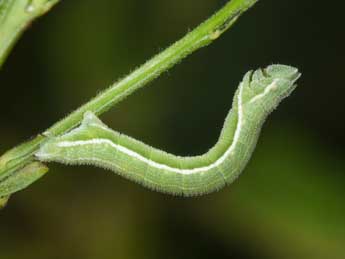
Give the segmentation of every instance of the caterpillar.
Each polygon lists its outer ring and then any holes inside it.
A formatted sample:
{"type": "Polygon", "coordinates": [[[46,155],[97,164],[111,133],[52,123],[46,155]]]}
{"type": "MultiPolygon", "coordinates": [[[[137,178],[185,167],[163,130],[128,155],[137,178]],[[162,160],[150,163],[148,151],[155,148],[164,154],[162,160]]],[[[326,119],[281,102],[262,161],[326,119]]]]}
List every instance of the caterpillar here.
{"type": "Polygon", "coordinates": [[[76,165],[83,164],[96,166],[113,171],[124,177],[139,183],[153,190],[175,195],[192,196],[205,194],[218,190],[231,183],[239,176],[250,158],[256,144],[262,126],[266,118],[276,106],[296,88],[295,83],[300,76],[298,69],[284,65],[271,65],[264,69],[260,69],[246,73],[233,98],[232,107],[226,118],[217,143],[203,155],[184,157],[174,155],[152,147],[130,137],[112,130],[100,120],[91,112],[86,112],[80,126],[61,136],[51,138],[41,146],[36,155],[37,159],[43,162],[58,162],[70,165],[76,165]]]}

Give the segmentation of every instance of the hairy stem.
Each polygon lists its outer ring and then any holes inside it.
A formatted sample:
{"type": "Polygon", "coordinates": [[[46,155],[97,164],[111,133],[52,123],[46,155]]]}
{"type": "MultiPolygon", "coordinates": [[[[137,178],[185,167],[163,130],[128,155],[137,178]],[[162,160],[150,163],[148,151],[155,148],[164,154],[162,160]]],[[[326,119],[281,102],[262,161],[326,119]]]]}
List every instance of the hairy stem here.
{"type": "Polygon", "coordinates": [[[129,75],[106,90],[71,114],[63,120],[57,123],[45,133],[55,136],[65,132],[79,124],[83,116],[86,111],[91,111],[98,115],[106,111],[114,105],[138,89],[144,86],[151,81],[180,61],[185,57],[200,48],[209,44],[217,38],[236,21],[238,17],[258,0],[233,0],[225,6],[213,16],[177,42],[158,55],[153,58],[129,75]]]}
{"type": "MultiPolygon", "coordinates": [[[[259,0],[233,0],[229,2],[220,10],[210,18],[186,35],[180,40],[147,62],[132,73],[113,85],[90,101],[79,108],[64,119],[58,122],[45,132],[34,139],[15,148],[4,154],[0,159],[0,181],[1,177],[21,168],[34,159],[34,155],[40,145],[44,142],[48,136],[57,136],[67,132],[78,125],[81,121],[85,112],[90,111],[98,115],[106,111],[113,106],[135,91],[144,86],[187,56],[198,49],[209,44],[215,40],[235,22],[239,16],[255,4],[259,0]]],[[[0,55],[8,52],[3,50],[8,45],[0,43],[0,55]]],[[[0,36],[4,35],[5,29],[0,29],[0,36]]],[[[49,0],[37,0],[37,2],[46,2],[49,0]]],[[[29,2],[23,0],[17,2],[29,2]]],[[[12,35],[14,34],[8,33],[5,35],[12,35]]],[[[5,59],[1,57],[0,62],[5,59]]],[[[52,0],[51,4],[57,0],[52,0]]]]}

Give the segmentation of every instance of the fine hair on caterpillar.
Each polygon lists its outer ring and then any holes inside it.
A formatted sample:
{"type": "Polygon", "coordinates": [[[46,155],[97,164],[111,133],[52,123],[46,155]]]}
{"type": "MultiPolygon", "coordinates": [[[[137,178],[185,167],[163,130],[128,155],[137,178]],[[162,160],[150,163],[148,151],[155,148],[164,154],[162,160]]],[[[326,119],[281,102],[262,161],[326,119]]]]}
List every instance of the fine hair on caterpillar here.
{"type": "Polygon", "coordinates": [[[218,190],[231,183],[240,175],[251,156],[256,144],[262,125],[271,111],[296,88],[295,82],[301,76],[296,68],[283,65],[271,65],[264,69],[260,69],[246,73],[234,96],[232,106],[225,120],[224,125],[217,143],[203,155],[182,157],[159,150],[109,128],[91,112],[86,112],[80,126],[61,136],[51,138],[43,144],[35,155],[40,162],[58,162],[71,165],[88,164],[108,169],[115,172],[124,177],[139,183],[151,189],[170,194],[188,196],[200,195],[218,190]]]}

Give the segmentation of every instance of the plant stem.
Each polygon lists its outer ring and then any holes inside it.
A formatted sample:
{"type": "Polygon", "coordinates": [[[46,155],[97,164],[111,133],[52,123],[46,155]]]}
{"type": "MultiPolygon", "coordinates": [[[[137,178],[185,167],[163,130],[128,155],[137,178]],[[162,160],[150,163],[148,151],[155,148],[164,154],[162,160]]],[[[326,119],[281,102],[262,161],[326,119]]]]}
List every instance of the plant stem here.
{"type": "Polygon", "coordinates": [[[200,48],[209,44],[217,38],[236,21],[238,17],[250,7],[259,0],[233,0],[226,5],[212,17],[189,33],[183,38],[158,55],[153,58],[129,75],[78,109],[63,120],[57,123],[46,132],[49,135],[55,136],[65,132],[79,124],[85,112],[90,111],[98,115],[106,111],[114,105],[135,91],[148,83],[170,68],[185,57],[200,48]]]}
{"type": "MultiPolygon", "coordinates": [[[[151,81],[196,50],[213,42],[237,20],[239,16],[255,4],[259,0],[233,0],[229,2],[220,10],[210,18],[186,35],[180,40],[153,58],[129,75],[106,90],[62,120],[58,122],[45,132],[34,139],[15,148],[3,155],[0,159],[0,180],[2,174],[7,174],[24,166],[29,162],[34,160],[34,155],[37,151],[40,145],[49,137],[63,134],[75,127],[81,122],[83,115],[86,111],[91,111],[98,115],[106,111],[132,93],[145,85],[151,81]]],[[[39,0],[42,2],[48,0],[39,0]]],[[[2,31],[0,28],[0,36],[2,31]]]]}
{"type": "Polygon", "coordinates": [[[4,197],[0,197],[0,210],[4,207],[5,207],[8,201],[9,197],[10,196],[6,196],[4,197]]]}
{"type": "Polygon", "coordinates": [[[12,48],[21,35],[24,31],[30,24],[33,20],[44,14],[54,6],[59,0],[0,0],[0,68],[1,68],[12,48]]]}

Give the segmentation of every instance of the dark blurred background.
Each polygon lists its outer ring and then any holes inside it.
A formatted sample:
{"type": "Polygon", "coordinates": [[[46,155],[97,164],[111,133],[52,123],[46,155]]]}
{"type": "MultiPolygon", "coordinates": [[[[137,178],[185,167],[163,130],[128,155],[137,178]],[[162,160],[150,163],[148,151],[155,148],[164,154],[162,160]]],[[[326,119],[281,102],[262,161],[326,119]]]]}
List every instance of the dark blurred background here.
{"type": "MultiPolygon", "coordinates": [[[[247,168],[235,183],[217,193],[192,199],[167,196],[147,190],[112,173],[90,167],[68,167],[56,164],[50,164],[50,174],[26,190],[14,195],[6,209],[0,212],[0,259],[115,258],[189,258],[294,258],[345,258],[345,189],[344,132],[345,128],[344,79],[344,54],[343,1],[338,1],[326,7],[324,1],[286,1],[262,0],[239,20],[235,26],[212,45],[197,52],[147,87],[139,91],[101,117],[111,127],[156,147],[181,155],[202,154],[215,143],[232,101],[233,94],[244,73],[251,69],[275,63],[289,64],[298,67],[303,74],[297,89],[270,117],[265,125],[257,147],[247,168]]],[[[20,40],[0,73],[1,96],[0,149],[1,153],[43,130],[109,85],[182,36],[227,2],[219,0],[176,0],[172,1],[152,0],[73,0],[60,2],[49,14],[35,22],[20,40]]]]}

